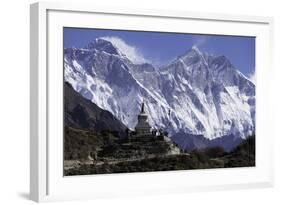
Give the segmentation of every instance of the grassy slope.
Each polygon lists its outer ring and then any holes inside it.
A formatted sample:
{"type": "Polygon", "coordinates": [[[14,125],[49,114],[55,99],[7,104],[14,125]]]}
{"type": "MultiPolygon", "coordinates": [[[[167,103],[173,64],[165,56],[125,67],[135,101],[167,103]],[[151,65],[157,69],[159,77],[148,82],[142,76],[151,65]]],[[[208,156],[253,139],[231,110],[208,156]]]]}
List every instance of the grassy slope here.
{"type": "Polygon", "coordinates": [[[64,159],[67,160],[81,160],[89,158],[87,157],[89,156],[94,157],[98,150],[105,145],[109,145],[114,143],[117,139],[117,137],[114,132],[105,131],[103,132],[97,132],[86,130],[74,128],[66,126],[64,130],[64,159]]]}
{"type": "Polygon", "coordinates": [[[218,147],[200,150],[194,150],[188,154],[164,156],[167,147],[159,142],[150,141],[145,143],[137,142],[129,144],[124,143],[110,132],[104,132],[103,134],[90,131],[85,131],[66,127],[65,134],[66,132],[65,144],[66,148],[65,159],[84,159],[89,155],[93,156],[95,151],[99,157],[105,159],[109,158],[120,159],[138,158],[139,160],[126,161],[115,163],[106,163],[99,165],[82,165],[81,167],[68,170],[65,170],[65,175],[105,174],[110,173],[142,172],[147,171],[185,170],[194,169],[199,169],[231,167],[244,167],[255,166],[255,137],[251,137],[244,141],[235,149],[229,153],[224,152],[222,148],[218,147]],[[156,154],[154,158],[145,158],[150,154],[156,154]],[[154,152],[159,152],[158,155],[154,152]]]}

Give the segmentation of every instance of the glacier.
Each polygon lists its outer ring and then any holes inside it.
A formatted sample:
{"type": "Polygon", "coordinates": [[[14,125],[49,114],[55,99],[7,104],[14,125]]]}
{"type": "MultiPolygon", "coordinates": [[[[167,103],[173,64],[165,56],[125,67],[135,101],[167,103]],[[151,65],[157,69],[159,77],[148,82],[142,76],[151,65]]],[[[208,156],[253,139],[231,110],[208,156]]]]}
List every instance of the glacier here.
{"type": "Polygon", "coordinates": [[[75,91],[79,93],[85,98],[90,100],[101,108],[110,112],[130,129],[134,129],[141,103],[144,99],[150,125],[155,128],[167,130],[174,141],[180,144],[186,143],[183,139],[188,136],[199,136],[208,140],[216,140],[225,136],[233,136],[232,139],[244,139],[251,135],[255,134],[255,84],[235,68],[226,56],[215,56],[201,51],[195,46],[189,49],[167,65],[157,68],[149,63],[137,63],[132,60],[108,39],[98,38],[83,48],[64,48],[64,75],[65,81],[71,84],[75,91]],[[172,136],[178,136],[181,132],[180,139],[172,136]]]}

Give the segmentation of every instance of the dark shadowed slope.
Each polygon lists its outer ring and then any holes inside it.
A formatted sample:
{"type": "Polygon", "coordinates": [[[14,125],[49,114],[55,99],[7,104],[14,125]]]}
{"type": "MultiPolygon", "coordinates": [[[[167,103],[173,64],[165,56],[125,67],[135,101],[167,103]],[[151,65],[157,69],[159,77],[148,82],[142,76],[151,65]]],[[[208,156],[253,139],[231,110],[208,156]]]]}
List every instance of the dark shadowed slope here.
{"type": "Polygon", "coordinates": [[[108,111],[104,110],[100,108],[95,104],[81,96],[80,94],[75,91],[69,83],[65,82],[64,85],[64,121],[65,125],[77,128],[81,128],[93,130],[98,132],[103,131],[116,131],[120,133],[124,134],[126,126],[117,119],[108,111]]]}

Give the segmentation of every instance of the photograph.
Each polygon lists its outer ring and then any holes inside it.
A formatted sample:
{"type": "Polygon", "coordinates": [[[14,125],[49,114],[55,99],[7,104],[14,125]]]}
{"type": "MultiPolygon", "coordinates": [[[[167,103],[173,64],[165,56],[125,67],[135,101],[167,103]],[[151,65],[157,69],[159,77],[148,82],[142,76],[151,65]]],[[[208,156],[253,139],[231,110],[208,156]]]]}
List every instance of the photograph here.
{"type": "Polygon", "coordinates": [[[120,30],[93,28],[63,27],[63,78],[61,82],[63,86],[63,176],[166,171],[250,167],[256,167],[256,131],[256,122],[255,118],[256,108],[256,36],[218,35],[211,34],[126,30],[120,30]]]}

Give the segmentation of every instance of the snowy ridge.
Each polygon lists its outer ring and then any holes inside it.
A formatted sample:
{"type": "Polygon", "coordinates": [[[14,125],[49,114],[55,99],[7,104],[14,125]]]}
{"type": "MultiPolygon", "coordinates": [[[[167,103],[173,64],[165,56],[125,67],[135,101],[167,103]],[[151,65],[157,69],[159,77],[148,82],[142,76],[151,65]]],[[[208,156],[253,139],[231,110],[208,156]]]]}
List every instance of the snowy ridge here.
{"type": "Polygon", "coordinates": [[[135,64],[115,45],[104,39],[97,39],[84,48],[80,49],[74,49],[68,48],[64,50],[65,81],[69,82],[76,91],[102,108],[109,111],[131,129],[135,128],[142,98],[146,100],[146,111],[149,115],[149,122],[153,127],[166,129],[171,136],[179,132],[203,136],[208,139],[212,139],[231,134],[239,138],[245,138],[255,132],[255,85],[241,73],[233,67],[229,60],[224,56],[212,56],[201,52],[198,48],[194,47],[166,66],[156,70],[150,63],[135,64]]]}

